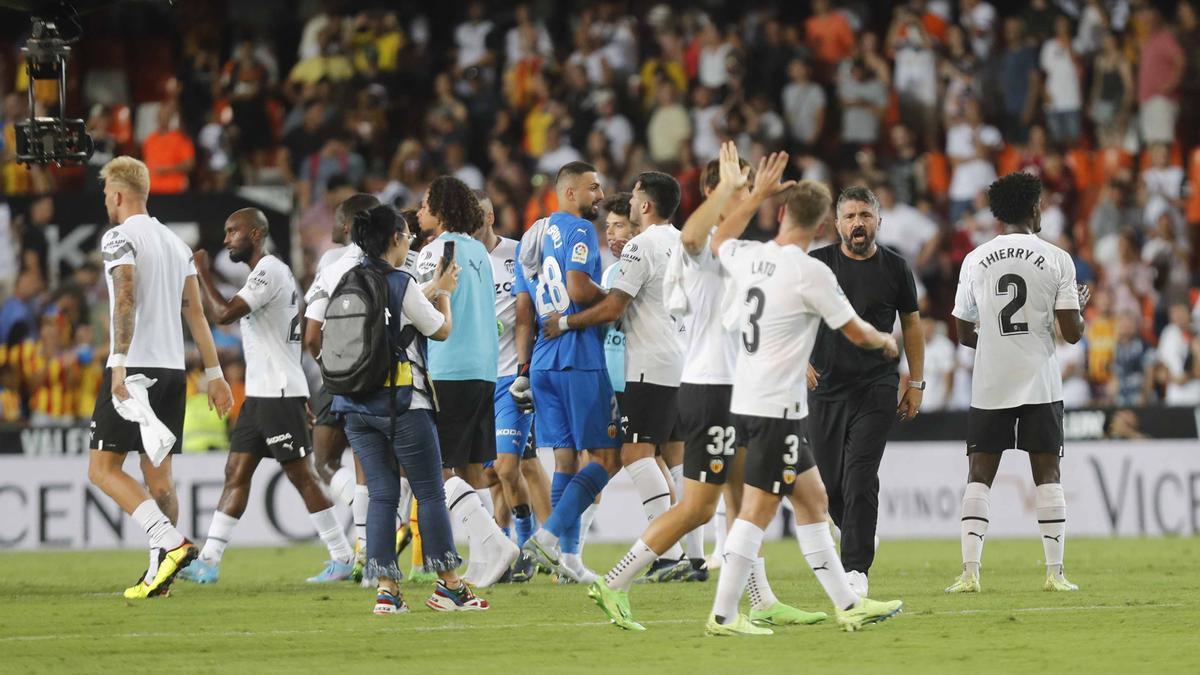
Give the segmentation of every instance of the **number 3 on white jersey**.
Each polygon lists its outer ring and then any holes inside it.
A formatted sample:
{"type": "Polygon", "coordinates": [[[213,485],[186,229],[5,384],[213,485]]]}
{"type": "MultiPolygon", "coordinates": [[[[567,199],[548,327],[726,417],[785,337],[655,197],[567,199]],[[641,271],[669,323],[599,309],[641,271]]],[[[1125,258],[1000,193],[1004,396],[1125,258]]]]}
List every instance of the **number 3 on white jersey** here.
{"type": "Polygon", "coordinates": [[[544,260],[536,291],[536,308],[540,316],[545,316],[553,312],[562,313],[568,309],[570,301],[559,264],[555,258],[549,257],[544,260]]]}

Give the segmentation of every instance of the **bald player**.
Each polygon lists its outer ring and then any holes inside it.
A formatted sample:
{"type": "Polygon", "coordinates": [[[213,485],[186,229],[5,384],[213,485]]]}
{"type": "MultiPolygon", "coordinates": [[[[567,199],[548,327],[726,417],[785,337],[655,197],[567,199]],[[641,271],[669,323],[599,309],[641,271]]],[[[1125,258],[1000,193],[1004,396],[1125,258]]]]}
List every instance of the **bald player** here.
{"type": "Polygon", "coordinates": [[[308,387],[301,365],[301,346],[299,289],[288,265],[264,250],[268,232],[266,217],[258,209],[240,209],[226,220],[224,245],[233,261],[247,263],[252,270],[243,288],[229,301],[214,287],[207,252],[200,250],[193,255],[205,303],[218,323],[224,325],[240,320],[246,365],[246,399],[232,433],[223,490],[199,559],[181,573],[181,578],[200,583],[216,583],[222,555],[247,504],[252,477],[262,458],[274,458],[302,497],[316,530],[328,549],[330,558],[322,571],[308,582],[331,582],[350,578],[354,555],[314,468],[307,416],[308,387]]]}

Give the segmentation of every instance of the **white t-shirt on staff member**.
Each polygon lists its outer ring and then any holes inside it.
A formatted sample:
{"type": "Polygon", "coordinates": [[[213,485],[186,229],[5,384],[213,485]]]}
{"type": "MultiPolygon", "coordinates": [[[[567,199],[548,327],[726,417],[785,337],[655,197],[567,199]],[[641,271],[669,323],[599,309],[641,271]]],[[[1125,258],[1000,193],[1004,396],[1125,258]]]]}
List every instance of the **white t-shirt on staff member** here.
{"type": "Polygon", "coordinates": [[[683,353],[677,333],[679,329],[666,308],[663,280],[671,252],[678,247],[680,233],[672,224],[655,224],[647,227],[627,243],[622,252],[617,273],[612,279],[612,288],[630,295],[633,299],[624,311],[622,324],[626,337],[626,383],[644,382],[669,387],[679,387],[683,363],[683,353]]]}
{"type": "Polygon", "coordinates": [[[729,274],[713,254],[707,240],[698,255],[692,256],[680,245],[679,254],[683,256],[682,287],[687,296],[690,311],[680,321],[684,329],[684,362],[681,381],[689,384],[732,385],[737,359],[739,339],[736,331],[727,330],[722,323],[721,310],[729,274]]]}
{"type": "Polygon", "coordinates": [[[782,246],[772,241],[767,243],[729,240],[723,243],[718,250],[720,263],[733,277],[741,305],[742,347],[739,351],[732,394],[731,411],[736,414],[782,419],[802,419],[808,415],[806,371],[821,321],[836,331],[855,318],[856,314],[830,269],[797,246],[782,246]]]}
{"type": "Polygon", "coordinates": [[[517,240],[500,237],[498,245],[488,253],[491,260],[495,293],[496,316],[499,334],[499,355],[497,377],[516,376],[518,363],[515,338],[516,310],[516,297],[512,292],[515,280],[517,240]]]}
{"type": "MultiPolygon", "coordinates": [[[[114,343],[113,319],[115,308],[112,272],[114,268],[127,265],[135,267],[135,299],[134,332],[127,354],[126,368],[161,368],[185,370],[184,346],[181,314],[183,289],[186,278],[196,274],[191,250],[182,239],[159,221],[145,214],[136,214],[104,233],[101,242],[106,284],[110,300],[110,344],[114,343]]],[[[111,354],[106,367],[113,367],[111,354]]]]}
{"type": "Polygon", "coordinates": [[[287,265],[272,255],[266,255],[258,263],[238,294],[252,311],[240,320],[240,325],[246,364],[245,383],[246,395],[253,397],[307,397],[309,393],[301,362],[301,335],[299,309],[299,295],[295,279],[287,265]]]}
{"type": "Polygon", "coordinates": [[[1007,409],[1023,405],[1049,403],[1063,400],[1061,371],[1057,361],[1054,335],[1055,310],[1080,310],[1073,261],[1068,253],[1034,235],[1024,234],[1003,234],[972,251],[963,261],[953,312],[954,317],[979,325],[972,385],[971,407],[983,409],[1007,409]]]}

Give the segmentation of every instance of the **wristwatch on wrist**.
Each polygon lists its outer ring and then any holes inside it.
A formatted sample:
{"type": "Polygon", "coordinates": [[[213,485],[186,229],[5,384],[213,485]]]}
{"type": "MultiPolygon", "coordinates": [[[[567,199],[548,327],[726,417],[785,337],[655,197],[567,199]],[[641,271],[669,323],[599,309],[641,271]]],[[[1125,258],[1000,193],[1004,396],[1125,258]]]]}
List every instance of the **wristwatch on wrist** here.
{"type": "Polygon", "coordinates": [[[911,389],[921,390],[925,390],[926,386],[926,382],[922,380],[923,381],[908,380],[908,387],[911,389]]]}

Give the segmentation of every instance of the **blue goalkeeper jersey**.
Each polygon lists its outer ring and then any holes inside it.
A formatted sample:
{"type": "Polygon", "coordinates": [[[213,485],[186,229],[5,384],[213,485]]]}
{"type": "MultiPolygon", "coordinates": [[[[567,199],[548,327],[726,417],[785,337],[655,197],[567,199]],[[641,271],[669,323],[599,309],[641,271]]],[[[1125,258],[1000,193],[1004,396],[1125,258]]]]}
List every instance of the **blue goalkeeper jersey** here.
{"type": "MultiPolygon", "coordinates": [[[[564,316],[581,312],[586,308],[573,303],[567,291],[566,276],[569,271],[585,272],[598,286],[601,281],[601,261],[597,234],[591,222],[564,212],[555,212],[550,216],[548,226],[542,239],[542,253],[537,279],[527,279],[540,325],[551,313],[556,312],[564,316]]],[[[534,347],[531,370],[605,370],[604,336],[605,327],[595,326],[579,330],[567,331],[557,338],[547,340],[540,336],[534,347]]]]}

